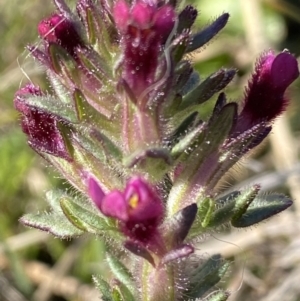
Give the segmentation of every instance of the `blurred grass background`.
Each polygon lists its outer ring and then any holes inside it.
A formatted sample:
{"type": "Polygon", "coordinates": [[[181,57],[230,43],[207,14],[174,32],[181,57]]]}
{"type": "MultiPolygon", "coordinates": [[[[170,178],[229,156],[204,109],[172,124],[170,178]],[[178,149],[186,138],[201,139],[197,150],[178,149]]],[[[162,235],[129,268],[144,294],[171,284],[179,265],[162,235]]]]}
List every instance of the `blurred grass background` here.
{"type": "MultiPolygon", "coordinates": [[[[41,232],[26,229],[18,223],[18,218],[24,213],[45,209],[44,192],[53,187],[66,187],[64,181],[29,148],[19,126],[18,114],[13,107],[13,96],[16,90],[30,78],[35,83],[47,89],[47,84],[42,69],[29,57],[25,47],[28,43],[39,44],[36,28],[39,21],[54,11],[51,1],[32,0],[28,1],[12,0],[0,0],[0,70],[1,74],[0,89],[1,100],[0,105],[0,301],[29,301],[98,300],[90,279],[90,274],[104,271],[102,241],[87,238],[74,241],[61,241],[41,232]]],[[[234,292],[231,300],[300,301],[300,289],[297,283],[300,272],[300,229],[299,222],[300,202],[299,159],[298,155],[300,130],[300,99],[299,81],[290,90],[291,104],[285,116],[278,121],[270,140],[255,152],[231,174],[224,186],[241,182],[247,185],[253,181],[263,184],[263,189],[284,192],[296,200],[293,210],[247,231],[236,231],[224,234],[220,233],[199,245],[199,254],[206,253],[221,252],[227,257],[235,260],[226,283],[234,292]]],[[[220,35],[207,47],[191,56],[203,79],[221,67],[236,67],[239,71],[237,77],[227,90],[230,100],[241,100],[243,88],[258,53],[271,47],[280,50],[287,48],[298,57],[300,53],[300,0],[199,0],[194,2],[200,11],[197,27],[204,26],[213,18],[225,11],[231,14],[230,22],[220,35]]]]}

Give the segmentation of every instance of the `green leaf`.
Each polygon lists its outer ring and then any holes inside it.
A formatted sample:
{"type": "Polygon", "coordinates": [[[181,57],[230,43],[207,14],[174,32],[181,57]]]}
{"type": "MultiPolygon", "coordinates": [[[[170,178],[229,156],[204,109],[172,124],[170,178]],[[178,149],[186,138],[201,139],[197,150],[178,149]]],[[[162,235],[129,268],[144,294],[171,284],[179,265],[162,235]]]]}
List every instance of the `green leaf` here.
{"type": "Polygon", "coordinates": [[[27,226],[35,228],[51,233],[56,236],[64,239],[66,238],[77,237],[83,233],[83,231],[74,226],[67,218],[62,211],[60,205],[60,199],[67,196],[67,194],[61,190],[54,190],[46,192],[46,200],[51,208],[51,212],[44,212],[33,214],[32,213],[24,215],[20,220],[20,222],[27,226]]]}
{"type": "Polygon", "coordinates": [[[68,239],[73,237],[77,237],[83,233],[83,231],[79,229],[69,222],[69,221],[63,214],[59,214],[56,212],[47,213],[46,211],[42,213],[32,214],[27,214],[23,216],[20,220],[21,223],[27,226],[41,230],[52,234],[57,237],[64,239],[68,239]]]}
{"type": "Polygon", "coordinates": [[[96,19],[92,9],[88,7],[86,8],[85,9],[86,16],[85,21],[85,23],[90,44],[95,45],[97,42],[97,33],[99,29],[98,28],[97,19],[96,19]]]}
{"type": "Polygon", "coordinates": [[[75,108],[73,104],[69,103],[71,104],[62,103],[59,98],[52,96],[49,95],[45,96],[31,96],[33,95],[26,97],[26,101],[25,101],[27,105],[41,110],[57,116],[71,123],[76,123],[78,122],[77,113],[75,108]]]}
{"type": "Polygon", "coordinates": [[[188,288],[187,295],[191,299],[203,297],[206,292],[214,287],[222,278],[225,274],[229,266],[229,262],[224,261],[218,253],[209,258],[204,264],[200,265],[193,270],[189,270],[190,280],[190,284],[188,288]]]}
{"type": "Polygon", "coordinates": [[[205,300],[208,301],[225,301],[229,298],[230,294],[229,292],[225,291],[220,291],[216,293],[215,293],[211,296],[207,298],[206,296],[205,300]]]}
{"type": "Polygon", "coordinates": [[[224,141],[228,136],[237,117],[237,103],[230,103],[226,105],[219,111],[211,117],[207,125],[205,130],[204,135],[198,136],[202,138],[195,141],[195,145],[190,147],[191,151],[190,150],[191,155],[187,164],[187,169],[191,171],[199,170],[201,163],[211,154],[221,146],[224,141]],[[190,160],[194,164],[189,164],[190,160]],[[190,166],[194,166],[194,168],[190,168],[190,166]],[[198,162],[196,164],[193,162],[198,162]]]}
{"type": "Polygon", "coordinates": [[[175,65],[182,60],[182,59],[185,54],[187,46],[189,43],[189,34],[186,32],[179,35],[178,35],[176,39],[174,39],[170,47],[170,52],[172,56],[172,61],[174,62],[174,66],[175,65]]]}
{"type": "Polygon", "coordinates": [[[260,188],[260,186],[258,185],[253,185],[253,186],[248,189],[247,189],[240,194],[235,200],[235,203],[234,212],[232,216],[232,222],[233,222],[238,219],[243,215],[244,215],[251,203],[255,198],[259,192],[260,188]]]}
{"type": "Polygon", "coordinates": [[[110,69],[107,65],[107,63],[104,58],[103,58],[95,51],[91,49],[86,49],[80,48],[82,49],[78,49],[77,54],[79,61],[80,59],[80,64],[84,66],[93,76],[93,78],[97,79],[100,83],[104,83],[110,79],[111,79],[110,69]]]}
{"type": "Polygon", "coordinates": [[[203,141],[205,132],[204,131],[207,125],[203,123],[198,126],[189,132],[185,137],[181,138],[177,144],[175,144],[171,151],[171,155],[173,159],[176,159],[185,152],[190,147],[192,143],[196,144],[202,141],[203,141]]]}
{"type": "Polygon", "coordinates": [[[219,163],[218,156],[219,148],[228,136],[235,121],[237,116],[237,103],[229,103],[222,108],[217,114],[213,115],[209,121],[202,143],[196,143],[188,153],[189,157],[185,158],[185,162],[182,164],[183,168],[179,176],[175,179],[174,184],[170,192],[168,202],[168,214],[171,216],[180,209],[180,204],[184,202],[189,196],[188,192],[193,190],[193,195],[198,199],[202,199],[206,196],[203,187],[208,186],[218,171],[219,163]],[[202,181],[201,185],[190,187],[194,183],[199,183],[200,178],[202,181]]]}
{"type": "Polygon", "coordinates": [[[212,213],[209,223],[207,224],[207,228],[215,228],[221,225],[230,221],[235,211],[235,205],[236,205],[234,200],[232,200],[221,207],[217,209],[212,213]]]}
{"type": "Polygon", "coordinates": [[[224,13],[213,22],[210,24],[205,28],[192,36],[191,41],[187,49],[187,52],[191,52],[203,46],[209,41],[216,35],[217,35],[222,28],[226,25],[229,18],[229,14],[228,13],[224,13]]]}
{"type": "Polygon", "coordinates": [[[64,48],[59,45],[55,43],[50,43],[52,44],[49,44],[48,52],[52,63],[52,66],[56,73],[59,74],[61,73],[65,80],[67,79],[71,79],[71,81],[78,78],[78,70],[77,65],[75,61],[72,57],[64,48]]]}
{"type": "Polygon", "coordinates": [[[95,142],[97,142],[98,147],[101,145],[107,155],[108,156],[115,159],[117,161],[121,162],[122,158],[122,152],[120,148],[106,135],[105,135],[97,130],[98,129],[93,128],[91,131],[91,136],[95,142]]]}
{"type": "Polygon", "coordinates": [[[222,196],[216,200],[216,203],[220,205],[225,205],[231,202],[238,197],[241,193],[241,192],[237,190],[238,191],[233,191],[226,194],[222,196]]]}
{"type": "Polygon", "coordinates": [[[111,59],[112,53],[109,52],[108,49],[111,49],[111,45],[110,41],[113,37],[112,38],[112,33],[110,29],[107,25],[108,21],[103,11],[99,14],[99,7],[95,6],[95,3],[90,2],[88,7],[78,6],[77,10],[85,26],[88,37],[89,43],[93,45],[98,51],[97,52],[105,56],[106,59],[111,59]]]}
{"type": "Polygon", "coordinates": [[[198,212],[197,217],[200,221],[202,227],[205,228],[208,226],[211,220],[211,218],[215,208],[215,201],[210,198],[205,198],[205,199],[200,201],[198,204],[198,212]]]}
{"type": "Polygon", "coordinates": [[[60,190],[56,189],[58,190],[51,190],[47,192],[46,193],[46,200],[49,205],[53,210],[55,212],[62,213],[62,211],[60,205],[60,199],[63,197],[67,196],[66,192],[62,191],[64,190],[60,190]]]}
{"type": "Polygon", "coordinates": [[[87,115],[87,111],[85,105],[86,107],[87,102],[83,94],[80,90],[76,89],[75,90],[73,93],[74,107],[75,108],[78,121],[82,121],[82,120],[86,119],[87,115]]]}
{"type": "Polygon", "coordinates": [[[184,96],[195,89],[198,86],[200,82],[200,77],[198,72],[197,71],[193,71],[186,82],[185,83],[180,92],[180,94],[184,96]]]}
{"type": "Polygon", "coordinates": [[[113,289],[113,295],[114,301],[135,301],[135,299],[131,292],[130,291],[124,284],[120,283],[116,283],[113,289]]]}
{"type": "Polygon", "coordinates": [[[118,230],[108,225],[105,218],[96,213],[92,206],[86,206],[79,204],[75,202],[71,199],[66,197],[60,198],[60,204],[63,211],[66,216],[72,224],[83,231],[96,234],[103,234],[103,232],[110,230],[118,230]]]}
{"type": "Polygon", "coordinates": [[[49,72],[48,78],[55,93],[51,93],[54,95],[57,95],[61,103],[65,104],[67,105],[72,104],[72,99],[70,91],[61,81],[61,78],[57,74],[53,72],[51,73],[49,72]]]}
{"type": "MultiPolygon", "coordinates": [[[[231,166],[237,162],[243,155],[256,146],[261,143],[264,139],[270,132],[272,127],[264,122],[260,123],[255,125],[251,128],[245,131],[239,135],[235,138],[231,138],[227,143],[223,145],[223,154],[221,158],[220,158],[223,163],[224,167],[229,165],[231,166]]],[[[226,167],[227,170],[230,167],[226,167]]]]}
{"type": "Polygon", "coordinates": [[[172,160],[171,160],[169,152],[167,148],[150,148],[144,150],[138,151],[134,153],[129,156],[124,158],[123,162],[125,166],[129,167],[133,167],[134,166],[138,163],[146,160],[149,158],[161,159],[162,160],[168,165],[170,165],[172,160]]]}
{"type": "Polygon", "coordinates": [[[213,115],[209,121],[207,134],[204,140],[205,141],[204,146],[206,148],[205,153],[211,152],[219,148],[223,142],[228,136],[237,117],[237,103],[229,103],[222,108],[218,113],[213,115]]]}
{"type": "Polygon", "coordinates": [[[112,295],[113,301],[127,301],[125,300],[124,300],[120,291],[118,288],[119,287],[114,287],[112,291],[112,295]]]}
{"type": "Polygon", "coordinates": [[[170,143],[170,145],[174,145],[175,144],[190,131],[195,128],[199,126],[203,123],[199,118],[199,114],[198,112],[194,112],[189,116],[185,119],[177,124],[177,120],[176,119],[175,124],[171,125],[174,129],[173,128],[173,133],[171,134],[169,139],[170,143]]]}
{"type": "Polygon", "coordinates": [[[216,72],[212,74],[202,82],[193,90],[184,97],[179,109],[183,110],[193,105],[198,105],[203,103],[212,97],[216,93],[224,89],[233,78],[236,72],[234,69],[221,69],[216,72]]]}
{"type": "Polygon", "coordinates": [[[149,147],[149,148],[137,151],[131,154],[123,159],[123,166],[130,168],[135,168],[138,170],[145,171],[157,181],[158,181],[165,176],[166,172],[172,168],[172,159],[169,152],[168,148],[163,148],[149,147]]]}
{"type": "Polygon", "coordinates": [[[107,261],[109,265],[110,269],[118,280],[122,283],[131,291],[135,290],[134,289],[133,281],[133,277],[132,275],[125,265],[114,256],[111,253],[107,252],[106,255],[107,261]]]}
{"type": "Polygon", "coordinates": [[[94,282],[96,287],[101,293],[102,294],[101,299],[104,301],[113,301],[112,296],[112,289],[108,283],[99,275],[93,275],[93,282],[94,282]]]}
{"type": "Polygon", "coordinates": [[[120,162],[122,162],[122,154],[119,148],[105,135],[92,128],[93,129],[87,129],[83,131],[81,127],[79,126],[77,131],[73,137],[79,145],[83,148],[89,153],[96,158],[102,163],[106,165],[116,167],[117,165],[121,166],[120,162]]]}
{"type": "Polygon", "coordinates": [[[276,214],[277,214],[291,206],[293,204],[292,200],[285,196],[280,194],[271,194],[273,195],[260,196],[256,197],[243,215],[231,221],[231,224],[235,227],[247,227],[253,225],[262,221],[276,214]]]}
{"type": "Polygon", "coordinates": [[[260,187],[257,184],[243,191],[236,191],[214,202],[218,206],[222,206],[211,212],[209,218],[204,225],[202,221],[202,226],[208,228],[215,228],[223,224],[233,220],[237,219],[245,213],[248,207],[257,195],[259,191],[260,187]]]}

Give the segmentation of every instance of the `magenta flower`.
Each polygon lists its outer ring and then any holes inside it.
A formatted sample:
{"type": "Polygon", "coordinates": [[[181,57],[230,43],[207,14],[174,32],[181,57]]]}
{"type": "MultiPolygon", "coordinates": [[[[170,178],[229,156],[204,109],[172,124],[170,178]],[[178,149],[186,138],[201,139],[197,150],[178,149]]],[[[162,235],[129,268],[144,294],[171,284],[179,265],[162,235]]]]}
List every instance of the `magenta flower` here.
{"type": "Polygon", "coordinates": [[[40,88],[30,84],[29,84],[15,93],[14,103],[15,107],[21,114],[21,123],[23,131],[28,137],[28,144],[35,150],[39,152],[44,152],[71,161],[72,159],[69,153],[62,135],[59,129],[57,117],[39,109],[29,106],[26,102],[26,97],[35,96],[41,96],[42,94],[40,88]]]}
{"type": "Polygon", "coordinates": [[[121,43],[124,48],[123,73],[123,78],[125,79],[137,98],[138,98],[145,89],[155,82],[157,76],[156,72],[159,71],[165,73],[165,58],[160,57],[160,54],[163,53],[163,46],[166,40],[173,28],[175,20],[175,11],[173,7],[169,5],[164,5],[158,8],[153,4],[146,1],[138,1],[131,7],[123,0],[119,0],[116,4],[113,12],[116,25],[121,37],[121,43]],[[162,68],[162,70],[157,69],[162,68]]]}
{"type": "Polygon", "coordinates": [[[73,54],[76,47],[84,45],[80,38],[78,34],[72,21],[67,19],[63,16],[59,14],[55,14],[50,17],[41,21],[38,26],[38,31],[41,37],[46,41],[50,43],[54,43],[58,44],[68,51],[71,54],[73,54]]]}
{"type": "Polygon", "coordinates": [[[145,181],[139,177],[134,177],[128,182],[124,192],[114,190],[105,196],[101,188],[92,177],[89,181],[89,194],[97,206],[104,215],[115,218],[119,221],[122,232],[131,239],[144,243],[149,243],[157,233],[157,228],[162,220],[164,211],[162,202],[159,197],[145,181]]]}
{"type": "Polygon", "coordinates": [[[263,54],[256,64],[255,72],[254,72],[246,90],[243,108],[239,116],[239,120],[237,125],[235,131],[240,133],[261,122],[271,122],[284,111],[288,103],[288,99],[285,95],[285,91],[292,82],[297,79],[299,75],[298,64],[294,56],[287,52],[282,52],[276,56],[272,50],[263,54]]]}

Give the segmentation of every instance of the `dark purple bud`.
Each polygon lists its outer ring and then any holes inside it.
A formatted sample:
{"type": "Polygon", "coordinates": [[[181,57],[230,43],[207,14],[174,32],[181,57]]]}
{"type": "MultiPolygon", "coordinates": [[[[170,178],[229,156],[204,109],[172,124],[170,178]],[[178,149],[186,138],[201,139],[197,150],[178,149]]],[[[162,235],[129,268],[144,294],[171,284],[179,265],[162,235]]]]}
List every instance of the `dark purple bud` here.
{"type": "Polygon", "coordinates": [[[187,236],[195,220],[198,208],[196,204],[194,203],[179,211],[170,219],[165,223],[163,224],[162,228],[162,232],[164,236],[170,241],[171,246],[176,248],[182,244],[184,240],[187,236]]]}
{"type": "Polygon", "coordinates": [[[43,152],[72,161],[72,159],[68,150],[63,136],[59,129],[59,124],[57,117],[46,112],[33,107],[28,106],[26,103],[26,97],[31,96],[41,96],[42,94],[40,89],[31,84],[29,84],[15,93],[14,103],[15,107],[21,114],[21,123],[23,131],[28,137],[28,144],[34,149],[39,152],[43,152]]]}
{"type": "Polygon", "coordinates": [[[157,232],[157,228],[161,221],[163,216],[163,205],[159,197],[143,179],[137,177],[132,179],[128,182],[124,192],[115,190],[103,197],[103,192],[95,180],[89,180],[89,194],[90,196],[103,214],[109,217],[115,218],[119,220],[121,229],[124,234],[132,239],[144,243],[148,243],[157,232]]]}
{"type": "Polygon", "coordinates": [[[298,64],[294,56],[287,52],[283,52],[276,56],[272,50],[263,54],[257,63],[254,72],[246,90],[244,102],[244,106],[240,115],[239,125],[238,127],[240,132],[249,128],[254,125],[263,121],[268,122],[272,121],[284,111],[288,103],[288,99],[284,95],[285,91],[292,82],[297,79],[299,75],[298,64]]]}
{"type": "Polygon", "coordinates": [[[138,1],[131,8],[124,0],[119,0],[115,5],[113,13],[115,22],[121,36],[121,43],[124,48],[123,73],[123,77],[133,91],[137,99],[145,89],[154,83],[156,72],[158,67],[160,54],[163,50],[163,46],[167,38],[173,29],[176,15],[173,7],[167,5],[157,8],[145,2],[138,1]]]}
{"type": "Polygon", "coordinates": [[[63,16],[58,14],[55,14],[50,17],[41,21],[38,26],[38,31],[41,37],[48,42],[56,43],[66,49],[69,53],[73,54],[76,47],[84,45],[77,32],[73,23],[71,20],[67,19],[63,16]]]}
{"type": "Polygon", "coordinates": [[[187,51],[187,52],[191,52],[203,46],[207,43],[213,38],[224,28],[227,23],[229,18],[229,14],[228,13],[224,13],[219,17],[212,23],[202,30],[191,37],[190,45],[188,46],[187,51]]]}
{"type": "Polygon", "coordinates": [[[163,37],[163,42],[166,40],[173,29],[176,17],[176,15],[173,7],[168,5],[165,5],[158,9],[155,13],[152,20],[153,24],[153,29],[156,33],[156,35],[159,35],[163,37]]]}
{"type": "Polygon", "coordinates": [[[191,27],[194,23],[197,17],[198,13],[197,9],[190,5],[187,5],[181,12],[178,17],[178,22],[177,33],[181,33],[184,29],[190,29],[191,27]]]}

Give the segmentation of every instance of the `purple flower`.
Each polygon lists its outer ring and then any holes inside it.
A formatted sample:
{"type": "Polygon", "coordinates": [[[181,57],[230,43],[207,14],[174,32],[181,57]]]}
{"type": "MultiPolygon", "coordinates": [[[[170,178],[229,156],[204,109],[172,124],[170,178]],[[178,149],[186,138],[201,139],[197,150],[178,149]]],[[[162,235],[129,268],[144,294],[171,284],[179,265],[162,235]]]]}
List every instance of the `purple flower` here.
{"type": "Polygon", "coordinates": [[[78,34],[72,21],[67,19],[63,16],[59,14],[55,14],[50,17],[41,21],[38,26],[38,31],[41,37],[46,41],[50,43],[54,43],[58,44],[68,51],[71,54],[73,54],[76,47],[84,45],[81,39],[78,34]]]}
{"type": "Polygon", "coordinates": [[[160,58],[160,54],[163,53],[163,47],[166,40],[173,28],[176,15],[173,7],[169,5],[164,5],[158,8],[152,3],[145,1],[138,1],[131,7],[123,0],[119,0],[115,5],[113,13],[115,21],[121,37],[121,43],[124,48],[123,77],[127,82],[137,98],[148,87],[155,82],[156,71],[161,67],[166,70],[164,59],[160,58]]]}
{"type": "Polygon", "coordinates": [[[291,83],[298,78],[299,74],[298,65],[294,56],[287,52],[282,52],[276,56],[272,50],[263,54],[258,61],[245,93],[244,105],[239,117],[239,120],[235,132],[242,132],[261,122],[271,122],[284,111],[288,103],[288,99],[284,95],[286,90],[291,83]]]}
{"type": "Polygon", "coordinates": [[[39,109],[29,106],[26,102],[26,97],[31,96],[43,96],[40,88],[30,84],[28,84],[15,93],[14,103],[15,107],[21,114],[21,123],[23,131],[28,137],[28,144],[34,149],[39,152],[44,152],[71,161],[72,159],[69,153],[62,135],[59,129],[57,117],[39,109]]]}
{"type": "Polygon", "coordinates": [[[109,217],[116,218],[120,223],[120,227],[123,233],[130,238],[145,244],[147,244],[158,234],[157,229],[162,220],[164,212],[162,201],[159,197],[145,181],[139,177],[134,177],[128,182],[124,191],[115,190],[106,195],[97,183],[92,177],[89,181],[89,195],[103,214],[109,217]]]}

